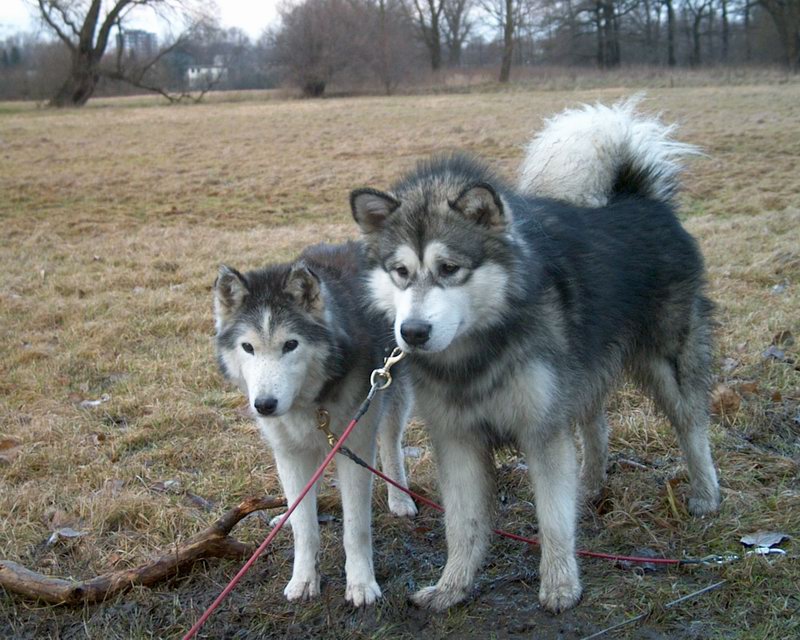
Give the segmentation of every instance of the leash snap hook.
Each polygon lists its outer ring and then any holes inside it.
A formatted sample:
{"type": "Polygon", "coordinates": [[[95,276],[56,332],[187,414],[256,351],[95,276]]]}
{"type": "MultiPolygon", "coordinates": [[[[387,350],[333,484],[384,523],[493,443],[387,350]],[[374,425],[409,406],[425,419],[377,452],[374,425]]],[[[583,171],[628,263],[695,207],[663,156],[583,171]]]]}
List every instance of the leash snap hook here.
{"type": "Polygon", "coordinates": [[[330,415],[327,410],[320,408],[317,411],[317,428],[324,433],[331,448],[335,446],[337,439],[330,429],[330,415]]]}
{"type": "Polygon", "coordinates": [[[383,367],[373,370],[370,376],[370,383],[375,390],[383,390],[389,387],[392,383],[392,377],[390,371],[392,366],[404,358],[406,354],[399,347],[395,347],[389,356],[384,359],[383,367]]]}

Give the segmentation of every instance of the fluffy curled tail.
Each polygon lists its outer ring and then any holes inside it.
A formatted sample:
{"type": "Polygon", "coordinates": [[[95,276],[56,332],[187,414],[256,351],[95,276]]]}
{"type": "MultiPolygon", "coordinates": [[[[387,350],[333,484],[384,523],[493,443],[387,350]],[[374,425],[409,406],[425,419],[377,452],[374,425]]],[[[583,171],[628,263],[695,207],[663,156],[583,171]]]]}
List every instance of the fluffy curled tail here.
{"type": "Polygon", "coordinates": [[[668,201],[677,189],[684,156],[700,154],[698,147],[675,141],[672,136],[678,126],[663,124],[657,117],[645,116],[637,112],[637,106],[642,97],[636,96],[609,106],[599,104],[567,110],[546,121],[544,129],[535,136],[527,146],[525,158],[520,168],[519,188],[523,193],[560,200],[581,206],[601,207],[616,195],[628,194],[668,201]]]}

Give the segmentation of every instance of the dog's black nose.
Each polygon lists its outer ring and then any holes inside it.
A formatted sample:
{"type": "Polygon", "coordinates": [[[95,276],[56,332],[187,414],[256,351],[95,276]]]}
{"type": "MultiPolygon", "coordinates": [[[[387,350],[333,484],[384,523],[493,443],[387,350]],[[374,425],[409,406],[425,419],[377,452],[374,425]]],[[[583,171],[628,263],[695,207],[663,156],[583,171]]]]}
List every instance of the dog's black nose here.
{"type": "Polygon", "coordinates": [[[431,333],[432,325],[427,322],[419,320],[409,320],[402,323],[400,331],[402,337],[410,346],[423,346],[428,340],[431,333]]]}
{"type": "Polygon", "coordinates": [[[254,405],[259,414],[266,416],[272,415],[275,411],[278,404],[278,400],[271,396],[266,397],[260,397],[256,398],[254,405]]]}

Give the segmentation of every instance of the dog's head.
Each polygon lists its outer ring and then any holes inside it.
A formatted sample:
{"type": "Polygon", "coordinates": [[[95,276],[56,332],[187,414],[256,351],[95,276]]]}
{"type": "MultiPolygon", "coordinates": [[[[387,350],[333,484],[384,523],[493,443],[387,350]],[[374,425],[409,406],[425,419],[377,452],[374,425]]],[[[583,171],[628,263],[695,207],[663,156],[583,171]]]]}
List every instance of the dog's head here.
{"type": "Polygon", "coordinates": [[[278,265],[243,274],[227,266],[221,266],[214,288],[214,303],[217,352],[222,372],[248,396],[251,409],[260,416],[279,416],[288,412],[298,398],[311,399],[319,392],[323,378],[321,374],[330,349],[329,335],[325,325],[324,287],[317,276],[303,263],[291,265],[278,265]]]}
{"type": "Polygon", "coordinates": [[[445,175],[413,178],[391,194],[371,189],[359,189],[351,193],[352,213],[361,230],[366,243],[369,262],[368,286],[373,305],[393,320],[395,340],[405,351],[426,352],[441,352],[462,336],[493,323],[502,315],[509,281],[509,249],[506,234],[509,221],[509,212],[497,190],[488,182],[471,182],[445,175]]]}

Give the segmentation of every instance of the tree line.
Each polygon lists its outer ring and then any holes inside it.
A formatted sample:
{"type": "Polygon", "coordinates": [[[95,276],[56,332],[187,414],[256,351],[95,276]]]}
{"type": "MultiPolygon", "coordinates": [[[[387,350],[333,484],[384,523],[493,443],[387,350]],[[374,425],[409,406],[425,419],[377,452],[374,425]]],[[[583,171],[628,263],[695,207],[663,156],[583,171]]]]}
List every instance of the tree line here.
{"type": "Polygon", "coordinates": [[[509,82],[516,67],[541,65],[590,66],[606,69],[639,63],[666,67],[781,63],[796,73],[800,67],[800,0],[296,0],[281,6],[279,23],[265,30],[255,42],[239,29],[221,29],[198,0],[92,0],[80,3],[63,0],[35,0],[47,38],[19,35],[0,43],[0,98],[49,98],[52,106],[80,106],[97,92],[156,91],[171,100],[194,98],[213,88],[242,89],[295,85],[307,96],[320,96],[332,85],[394,92],[399,86],[444,77],[451,70],[494,69],[499,82],[509,82]],[[155,9],[172,27],[153,50],[138,49],[129,29],[131,10],[155,9]]]}

